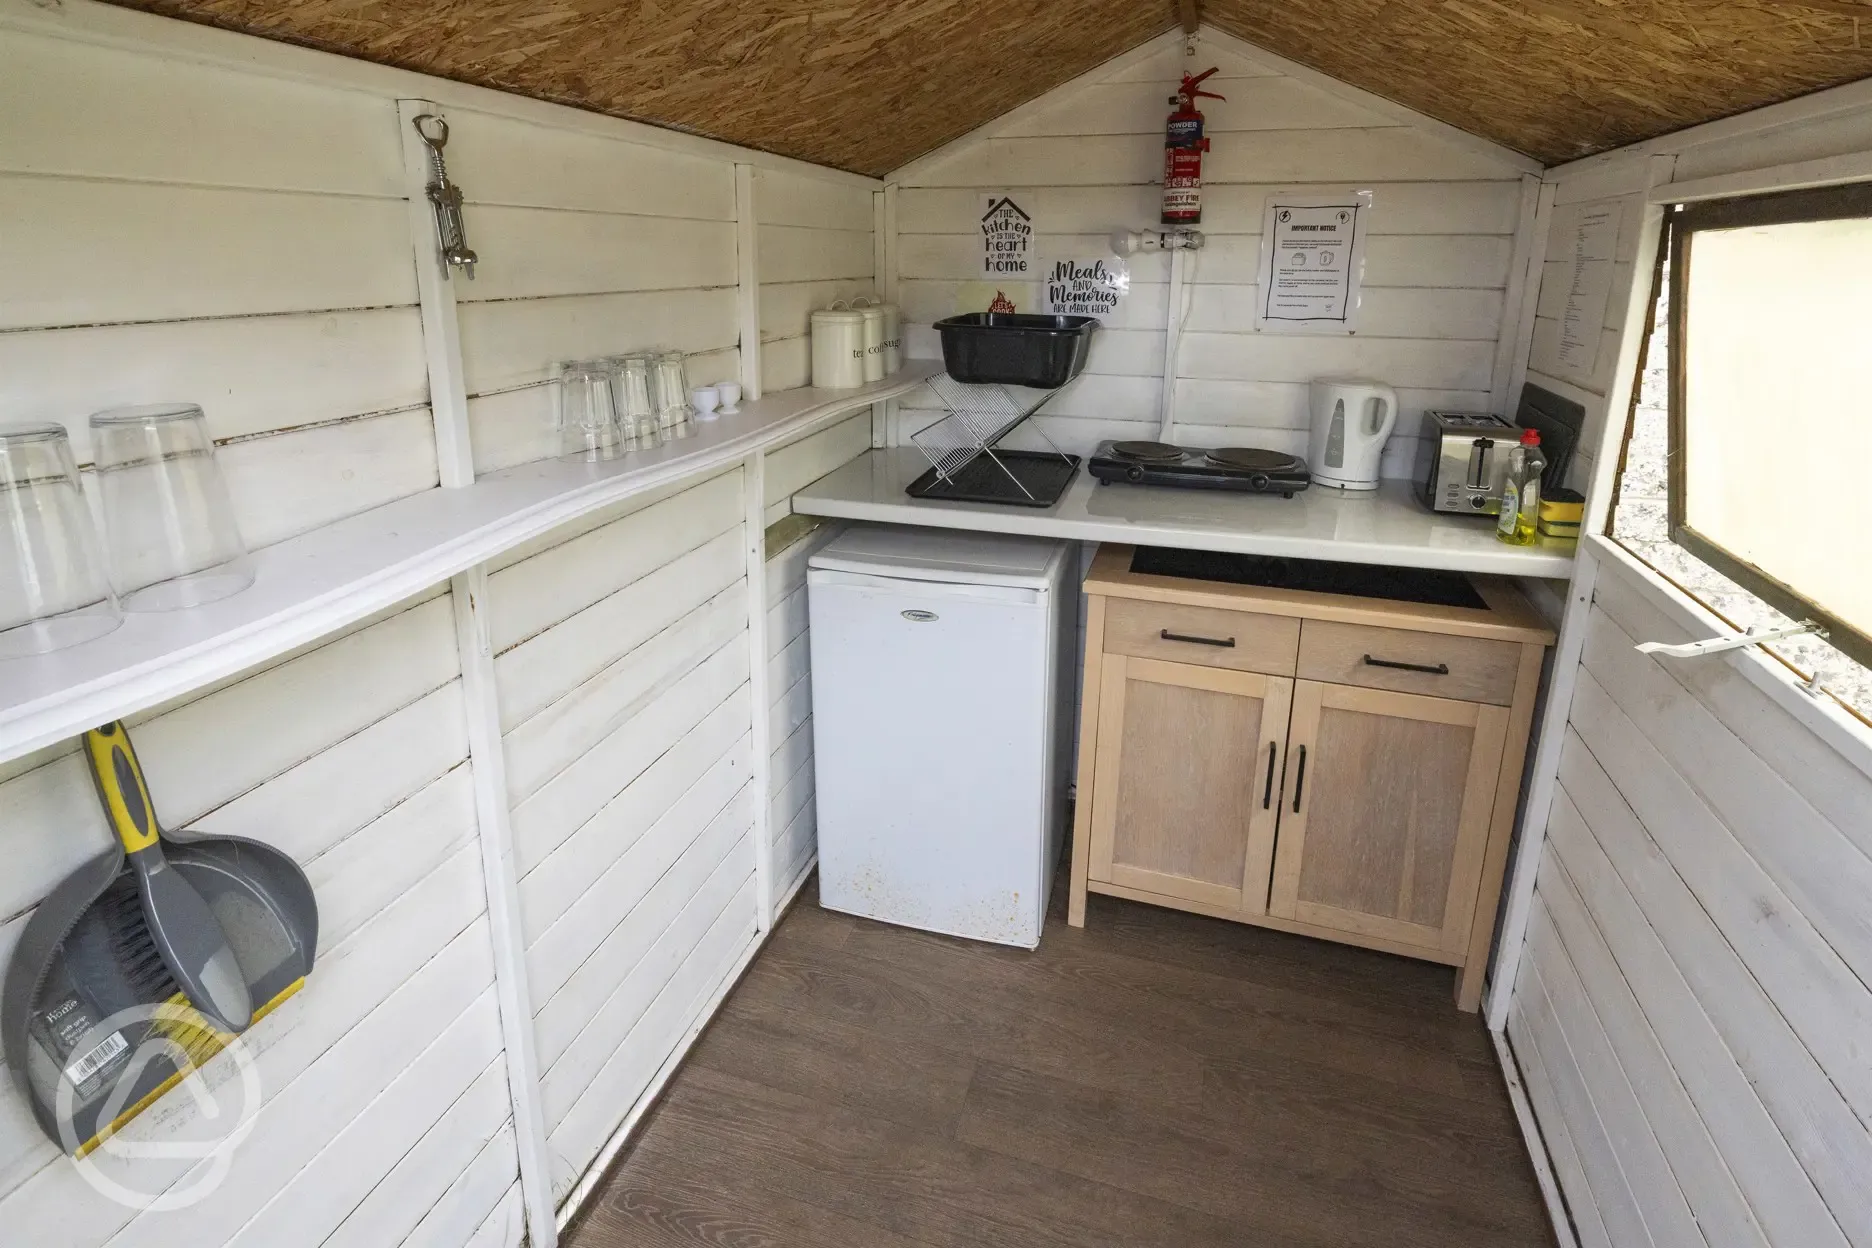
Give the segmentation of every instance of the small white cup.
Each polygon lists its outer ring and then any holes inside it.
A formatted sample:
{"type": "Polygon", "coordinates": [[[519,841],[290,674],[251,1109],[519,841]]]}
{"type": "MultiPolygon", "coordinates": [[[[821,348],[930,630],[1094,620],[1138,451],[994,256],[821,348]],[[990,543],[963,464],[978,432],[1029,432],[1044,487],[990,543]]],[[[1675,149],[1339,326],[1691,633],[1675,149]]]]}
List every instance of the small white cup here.
{"type": "Polygon", "coordinates": [[[715,419],[722,396],[717,388],[706,386],[693,389],[690,393],[691,403],[695,410],[697,420],[704,421],[715,419]]]}
{"type": "Polygon", "coordinates": [[[725,414],[736,414],[740,411],[738,405],[742,396],[742,389],[739,383],[731,381],[722,381],[715,384],[721,402],[720,413],[725,414]]]}

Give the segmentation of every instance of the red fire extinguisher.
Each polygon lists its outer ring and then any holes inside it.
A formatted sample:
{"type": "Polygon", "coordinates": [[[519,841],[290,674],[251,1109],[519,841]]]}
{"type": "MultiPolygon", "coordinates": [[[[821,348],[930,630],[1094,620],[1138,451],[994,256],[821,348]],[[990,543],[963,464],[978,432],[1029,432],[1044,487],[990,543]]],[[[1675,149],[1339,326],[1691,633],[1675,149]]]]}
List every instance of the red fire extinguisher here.
{"type": "Polygon", "coordinates": [[[1202,153],[1208,150],[1208,141],[1204,136],[1204,114],[1195,107],[1196,98],[1225,99],[1219,95],[1201,90],[1199,85],[1218,70],[1214,66],[1198,75],[1184,75],[1178,93],[1169,100],[1176,109],[1167,117],[1161,224],[1183,226],[1199,224],[1201,220],[1201,173],[1202,153]]]}

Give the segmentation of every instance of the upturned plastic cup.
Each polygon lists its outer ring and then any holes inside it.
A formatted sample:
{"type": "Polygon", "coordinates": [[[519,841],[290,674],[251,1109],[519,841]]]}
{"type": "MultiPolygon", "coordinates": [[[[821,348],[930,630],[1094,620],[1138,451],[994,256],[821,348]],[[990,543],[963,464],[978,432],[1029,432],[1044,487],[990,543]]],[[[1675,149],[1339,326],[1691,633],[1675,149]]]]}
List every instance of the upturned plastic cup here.
{"type": "Polygon", "coordinates": [[[642,450],[655,448],[661,440],[654,394],[655,384],[655,358],[641,352],[616,358],[614,372],[615,398],[625,444],[629,448],[642,450]]]}
{"type": "Polygon", "coordinates": [[[46,653],[95,639],[115,629],[122,620],[66,430],[56,423],[0,425],[0,660],[46,653]]]}
{"type": "Polygon", "coordinates": [[[616,409],[611,366],[604,361],[576,361],[564,364],[559,376],[562,449],[568,455],[595,462],[613,458],[623,449],[623,434],[616,409]]]}
{"type": "Polygon", "coordinates": [[[690,392],[686,382],[687,372],[684,354],[679,351],[668,351],[656,356],[653,396],[656,407],[659,427],[666,432],[684,425],[690,418],[690,392]]]}
{"type": "Polygon", "coordinates": [[[192,608],[223,599],[252,585],[254,573],[201,407],[192,404],[174,403],[112,409],[92,415],[90,423],[110,575],[125,611],[156,612],[192,608]]]}

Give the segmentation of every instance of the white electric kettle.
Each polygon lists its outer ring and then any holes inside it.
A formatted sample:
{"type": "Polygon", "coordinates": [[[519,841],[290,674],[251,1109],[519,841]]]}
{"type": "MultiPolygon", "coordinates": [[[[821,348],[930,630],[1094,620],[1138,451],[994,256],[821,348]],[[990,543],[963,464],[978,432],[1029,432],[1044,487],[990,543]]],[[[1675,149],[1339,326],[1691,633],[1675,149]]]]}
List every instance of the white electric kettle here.
{"type": "Polygon", "coordinates": [[[1378,488],[1380,462],[1384,446],[1398,419],[1398,399],[1395,389],[1377,382],[1355,379],[1321,379],[1310,382],[1310,434],[1307,460],[1313,482],[1350,490],[1372,490],[1378,488]]]}

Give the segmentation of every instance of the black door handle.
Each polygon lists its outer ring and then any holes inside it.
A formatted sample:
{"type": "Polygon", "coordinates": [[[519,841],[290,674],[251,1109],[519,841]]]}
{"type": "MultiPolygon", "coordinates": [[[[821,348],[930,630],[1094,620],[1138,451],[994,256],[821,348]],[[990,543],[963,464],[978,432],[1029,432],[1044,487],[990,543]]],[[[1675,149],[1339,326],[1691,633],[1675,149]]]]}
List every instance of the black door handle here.
{"type": "Polygon", "coordinates": [[[1307,754],[1306,747],[1302,744],[1298,749],[1296,784],[1292,810],[1296,814],[1300,813],[1305,777],[1307,754]]]}
{"type": "Polygon", "coordinates": [[[1429,665],[1375,658],[1367,653],[1363,658],[1363,663],[1370,666],[1418,672],[1439,675],[1449,675],[1449,666],[1445,663],[1429,665]]]}
{"type": "Polygon", "coordinates": [[[1275,775],[1275,769],[1278,746],[1277,742],[1270,742],[1268,767],[1264,790],[1263,809],[1270,809],[1275,775]]]}
{"type": "Polygon", "coordinates": [[[1167,629],[1159,631],[1162,640],[1213,646],[1221,648],[1234,648],[1236,644],[1235,638],[1231,637],[1225,639],[1221,639],[1173,633],[1167,629]]]}

